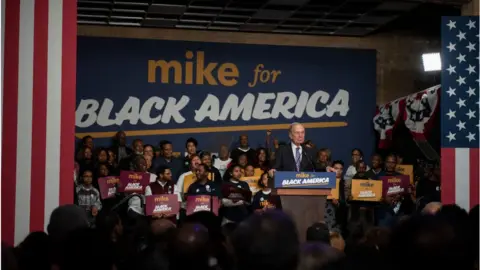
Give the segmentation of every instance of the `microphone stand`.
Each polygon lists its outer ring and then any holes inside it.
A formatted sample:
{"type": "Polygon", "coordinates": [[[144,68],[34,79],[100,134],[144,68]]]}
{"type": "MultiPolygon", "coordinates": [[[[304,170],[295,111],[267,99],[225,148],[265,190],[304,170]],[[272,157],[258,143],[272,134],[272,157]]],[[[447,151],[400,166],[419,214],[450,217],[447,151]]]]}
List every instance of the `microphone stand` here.
{"type": "Polygon", "coordinates": [[[308,155],[305,150],[305,148],[303,148],[302,151],[303,155],[307,158],[307,162],[308,160],[312,166],[313,172],[316,172],[315,165],[313,161],[312,161],[308,155]]]}

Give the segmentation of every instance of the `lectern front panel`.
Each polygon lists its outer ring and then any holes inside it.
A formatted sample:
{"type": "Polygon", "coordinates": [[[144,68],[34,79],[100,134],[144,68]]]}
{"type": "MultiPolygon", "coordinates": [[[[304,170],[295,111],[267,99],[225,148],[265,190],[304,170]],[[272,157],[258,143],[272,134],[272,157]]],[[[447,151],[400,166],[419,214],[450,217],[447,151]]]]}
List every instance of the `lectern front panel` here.
{"type": "Polygon", "coordinates": [[[283,211],[292,216],[296,224],[299,236],[301,242],[304,242],[307,228],[316,222],[320,222],[324,221],[324,215],[326,200],[326,196],[311,196],[289,195],[281,196],[283,211]]]}

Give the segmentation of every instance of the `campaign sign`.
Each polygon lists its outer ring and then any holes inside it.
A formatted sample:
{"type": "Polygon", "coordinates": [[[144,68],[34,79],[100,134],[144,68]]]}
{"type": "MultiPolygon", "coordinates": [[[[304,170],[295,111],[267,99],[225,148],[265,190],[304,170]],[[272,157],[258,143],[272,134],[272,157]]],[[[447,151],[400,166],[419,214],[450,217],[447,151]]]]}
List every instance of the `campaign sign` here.
{"type": "Polygon", "coordinates": [[[327,197],[327,200],[331,200],[335,199],[337,200],[339,199],[340,191],[340,179],[337,178],[336,181],[335,187],[331,189],[330,193],[327,197]]]}
{"type": "Polygon", "coordinates": [[[106,199],[114,197],[117,190],[116,186],[119,182],[119,178],[116,176],[109,176],[107,177],[103,177],[98,179],[98,181],[100,192],[101,199],[106,199]]]}
{"type": "Polygon", "coordinates": [[[259,188],[258,183],[258,179],[259,181],[260,176],[253,176],[251,177],[244,177],[240,178],[240,180],[245,182],[249,185],[250,189],[251,192],[254,193],[258,192],[259,188]]]}
{"type": "Polygon", "coordinates": [[[186,215],[190,215],[196,213],[196,212],[205,211],[213,212],[214,214],[218,216],[218,212],[220,205],[219,197],[207,195],[195,195],[193,196],[188,196],[187,198],[186,215]]]}
{"type": "Polygon", "coordinates": [[[397,165],[396,167],[396,171],[401,174],[409,176],[410,180],[410,184],[413,184],[414,182],[414,170],[413,165],[407,165],[401,164],[403,165],[397,165]]]}
{"type": "Polygon", "coordinates": [[[307,189],[330,189],[335,188],[336,184],[336,174],[333,172],[294,172],[276,171],[274,179],[274,187],[277,188],[307,189]]]}
{"type": "Polygon", "coordinates": [[[398,194],[405,193],[408,191],[409,183],[410,179],[408,175],[399,175],[395,176],[384,176],[379,178],[383,181],[383,196],[386,196],[398,194]]]}
{"type": "Polygon", "coordinates": [[[145,189],[145,187],[149,184],[150,180],[150,174],[148,173],[142,173],[130,171],[121,171],[120,174],[120,180],[119,184],[118,189],[119,192],[130,193],[143,193],[145,189]]]}
{"type": "Polygon", "coordinates": [[[146,213],[148,216],[171,215],[175,215],[179,212],[180,206],[178,200],[178,194],[163,194],[161,195],[156,195],[146,196],[146,206],[145,204],[146,213]]]}
{"type": "Polygon", "coordinates": [[[352,179],[351,190],[352,200],[357,201],[368,201],[377,202],[382,199],[383,188],[382,181],[376,180],[352,179]]]}

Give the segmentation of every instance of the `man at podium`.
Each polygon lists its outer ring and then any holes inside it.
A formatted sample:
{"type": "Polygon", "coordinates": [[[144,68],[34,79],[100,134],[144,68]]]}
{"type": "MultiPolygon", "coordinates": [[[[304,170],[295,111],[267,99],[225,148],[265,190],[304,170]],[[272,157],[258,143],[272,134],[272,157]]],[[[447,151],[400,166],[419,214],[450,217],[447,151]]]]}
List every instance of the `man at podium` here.
{"type": "Polygon", "coordinates": [[[314,160],[315,158],[315,150],[310,148],[304,147],[302,145],[305,140],[305,129],[302,124],[298,123],[294,123],[290,125],[289,131],[289,135],[291,142],[285,146],[280,148],[276,151],[276,155],[274,169],[280,171],[316,171],[314,160]]]}

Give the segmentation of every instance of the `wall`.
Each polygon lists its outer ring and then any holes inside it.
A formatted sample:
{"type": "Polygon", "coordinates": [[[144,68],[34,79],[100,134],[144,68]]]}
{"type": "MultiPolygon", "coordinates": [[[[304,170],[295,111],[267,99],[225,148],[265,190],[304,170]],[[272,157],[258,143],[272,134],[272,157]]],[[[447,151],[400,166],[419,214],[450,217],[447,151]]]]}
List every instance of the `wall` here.
{"type": "Polygon", "coordinates": [[[480,10],[479,0],[473,0],[467,4],[462,6],[462,15],[465,16],[479,16],[480,10]]]}
{"type": "Polygon", "coordinates": [[[78,25],[78,35],[85,36],[93,36],[155,39],[201,41],[258,44],[266,44],[296,46],[359,48],[369,48],[377,50],[377,104],[381,104],[420,90],[429,86],[431,79],[422,72],[421,54],[425,52],[438,51],[440,40],[431,40],[421,37],[386,35],[378,35],[362,38],[314,36],[309,36],[253,33],[221,32],[190,30],[164,29],[132,28],[98,26],[78,25]]]}

